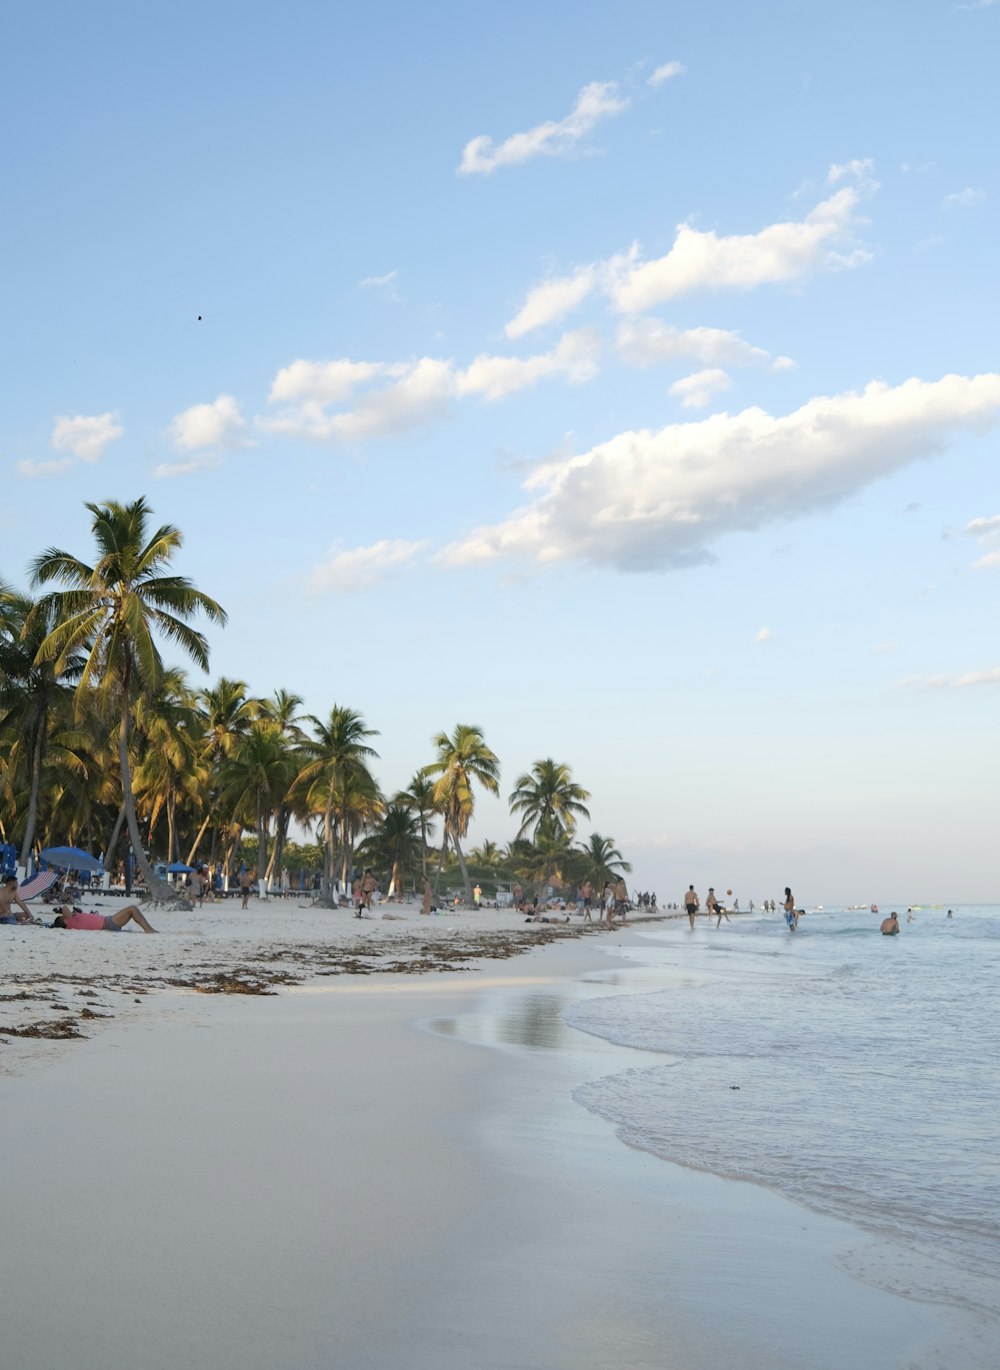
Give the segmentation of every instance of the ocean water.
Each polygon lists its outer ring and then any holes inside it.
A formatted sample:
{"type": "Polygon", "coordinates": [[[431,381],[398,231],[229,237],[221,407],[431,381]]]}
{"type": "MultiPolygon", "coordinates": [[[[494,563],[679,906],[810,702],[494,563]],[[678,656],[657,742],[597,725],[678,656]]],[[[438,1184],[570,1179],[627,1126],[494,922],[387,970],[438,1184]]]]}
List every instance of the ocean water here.
{"type": "Polygon", "coordinates": [[[918,1299],[952,1304],[992,1319],[1000,1308],[1000,907],[956,907],[953,921],[940,909],[915,910],[915,922],[905,924],[905,906],[883,905],[883,914],[819,910],[803,916],[797,933],[789,934],[780,915],[742,916],[718,930],[702,918],[693,934],[685,920],[669,922],[628,954],[655,971],[663,988],[582,1000],[566,1009],[566,1022],[582,1031],[649,1053],[649,1062],[581,1084],[574,1095],[581,1104],[614,1122],[625,1142],[683,1165],[765,1185],[806,1206],[851,1222],[873,1239],[844,1256],[853,1274],[918,1299]],[[877,923],[889,907],[903,908],[900,937],[881,937],[877,923]]]}

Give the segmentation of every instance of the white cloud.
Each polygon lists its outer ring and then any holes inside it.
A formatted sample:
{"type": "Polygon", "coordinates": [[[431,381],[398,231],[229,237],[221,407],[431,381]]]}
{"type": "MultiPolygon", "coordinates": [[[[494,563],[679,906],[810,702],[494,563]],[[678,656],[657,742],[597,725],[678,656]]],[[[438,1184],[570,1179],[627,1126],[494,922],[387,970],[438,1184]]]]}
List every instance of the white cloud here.
{"type": "Polygon", "coordinates": [[[375,292],[385,300],[394,303],[401,303],[402,301],[397,289],[398,271],[393,270],[383,275],[367,277],[358,282],[359,289],[375,292]]]}
{"type": "Polygon", "coordinates": [[[828,184],[833,185],[844,179],[851,179],[861,188],[868,193],[872,193],[880,187],[874,176],[875,163],[873,158],[864,159],[853,159],[848,162],[840,164],[835,163],[830,166],[827,178],[828,184]]]}
{"type": "Polygon", "coordinates": [[[956,12],[974,12],[986,9],[991,7],[999,1],[997,0],[968,0],[968,3],[962,3],[955,6],[956,12]]]}
{"type": "Polygon", "coordinates": [[[764,625],[757,633],[754,639],[756,643],[763,643],[768,641],[772,638],[772,633],[770,628],[764,625]]]}
{"type": "MultiPolygon", "coordinates": [[[[985,549],[994,546],[1000,538],[1000,515],[972,519],[965,527],[963,531],[977,539],[985,549]]],[[[1000,550],[991,550],[973,564],[973,569],[979,570],[990,569],[1000,566],[1000,550]]]]}
{"type": "Polygon", "coordinates": [[[343,402],[361,385],[378,376],[401,370],[379,362],[355,362],[344,358],[328,362],[312,362],[300,359],[280,370],[272,386],[269,398],[270,403],[290,402],[326,404],[343,402]]]}
{"type": "Polygon", "coordinates": [[[597,267],[591,265],[581,267],[569,276],[547,280],[530,290],[521,308],[515,316],[505,327],[505,333],[510,338],[515,339],[536,328],[558,320],[580,305],[594,289],[598,280],[597,267]]]}
{"type": "Polygon", "coordinates": [[[502,523],[480,528],[438,555],[445,565],[471,564],[509,555],[537,563],[570,559],[631,570],[670,568],[711,560],[714,544],[728,533],[757,529],[840,503],[894,470],[943,450],[957,429],[986,430],[1000,414],[1000,373],[973,377],[950,375],[934,383],[913,378],[896,386],[874,381],[862,391],[812,399],[792,414],[776,418],[757,408],[651,431],[624,432],[581,455],[549,462],[527,479],[528,502],[502,523]]]}
{"type": "Polygon", "coordinates": [[[876,644],[872,649],[873,653],[878,655],[894,653],[898,649],[898,644],[893,641],[876,644]]]}
{"type": "Polygon", "coordinates": [[[1000,666],[953,677],[940,675],[927,678],[907,677],[899,682],[902,687],[922,686],[933,689],[958,689],[981,685],[1000,685],[1000,666]]]}
{"type": "Polygon", "coordinates": [[[513,338],[560,319],[584,302],[596,289],[603,292],[619,313],[640,314],[659,303],[696,290],[749,289],[768,283],[794,283],[818,271],[852,268],[871,260],[871,253],[857,244],[853,235],[863,222],[858,212],[862,199],[877,189],[870,158],[831,167],[830,178],[835,181],[849,177],[858,183],[843,186],[818,204],[801,220],[773,224],[754,234],[725,236],[699,230],[686,223],[679,225],[670,252],[659,258],[643,262],[638,244],[603,261],[584,265],[563,276],[550,278],[531,288],[517,314],[506,326],[507,335],[513,338]]]}
{"type": "Polygon", "coordinates": [[[488,135],[477,136],[466,144],[458,170],[459,174],[491,173],[499,167],[515,165],[541,155],[558,156],[569,151],[602,120],[619,113],[628,106],[629,101],[619,96],[617,82],[593,82],[582,88],[571,113],[558,121],[547,121],[524,132],[515,134],[496,146],[488,135]]]}
{"type": "Polygon", "coordinates": [[[572,384],[581,384],[593,378],[597,371],[597,358],[600,342],[596,330],[587,329],[565,334],[551,352],[526,358],[480,355],[457,378],[458,395],[480,394],[489,402],[534,385],[541,379],[559,375],[563,376],[572,384]]]}
{"type": "Polygon", "coordinates": [[[680,61],[670,61],[656,68],[649,77],[647,83],[652,86],[657,87],[677,76],[685,73],[686,69],[680,61]]]}
{"type": "Polygon", "coordinates": [[[650,317],[624,320],[618,327],[616,345],[619,354],[630,366],[647,367],[666,361],[689,357],[709,365],[769,365],[776,370],[783,370],[795,365],[790,358],[783,357],[775,358],[766,350],[748,343],[736,332],[707,327],[699,327],[683,330],[650,317]]]}
{"type": "Polygon", "coordinates": [[[206,453],[185,461],[170,463],[160,463],[154,468],[152,474],[155,479],[164,479],[193,474],[199,471],[216,468],[222,464],[222,458],[216,453],[206,453]]]}
{"type": "Polygon", "coordinates": [[[727,373],[719,368],[708,368],[692,374],[673,383],[669,388],[670,394],[680,398],[684,408],[704,408],[710,403],[714,394],[731,388],[732,382],[727,373]]]}
{"type": "Polygon", "coordinates": [[[550,352],[524,358],[480,354],[466,369],[456,369],[452,361],[427,357],[408,363],[355,363],[345,359],[330,363],[298,361],[278,374],[270,398],[290,400],[274,417],[258,417],[256,424],[261,431],[326,442],[353,443],[400,434],[447,417],[453,400],[475,395],[492,402],[537,384],[542,379],[560,376],[572,384],[581,384],[595,376],[600,342],[597,330],[587,329],[564,334],[550,352]],[[389,379],[387,383],[356,396],[349,393],[365,379],[389,379]],[[353,408],[330,413],[330,405],[350,398],[354,400],[353,408]]]}
{"type": "Polygon", "coordinates": [[[100,415],[92,416],[57,417],[50,443],[53,449],[61,451],[70,451],[76,456],[89,462],[95,462],[100,459],[107,445],[123,436],[124,430],[119,421],[119,415],[114,412],[108,412],[100,415]]]}
{"type": "Polygon", "coordinates": [[[54,476],[63,473],[74,465],[73,457],[46,461],[22,460],[18,462],[18,472],[28,478],[42,478],[54,476]]]}
{"type": "Polygon", "coordinates": [[[342,551],[335,549],[327,559],[314,568],[311,577],[311,587],[318,592],[334,590],[349,591],[367,587],[391,573],[412,564],[417,557],[428,545],[427,541],[382,540],[373,544],[342,551]]]}
{"type": "Polygon", "coordinates": [[[687,224],[679,225],[673,246],[665,256],[647,262],[625,263],[614,270],[611,294],[616,308],[623,313],[640,313],[664,301],[701,289],[749,290],[761,285],[796,282],[818,271],[855,266],[870,259],[871,254],[853,244],[852,235],[858,224],[859,191],[854,186],[845,186],[820,203],[802,220],[773,224],[753,234],[720,237],[713,231],[703,232],[687,224]]]}
{"type": "Polygon", "coordinates": [[[942,201],[942,209],[947,211],[978,206],[986,200],[986,192],[981,189],[971,187],[967,187],[960,191],[949,194],[942,201]]]}
{"type": "Polygon", "coordinates": [[[215,401],[194,406],[177,415],[172,422],[170,430],[171,441],[177,451],[187,452],[210,447],[227,447],[236,445],[244,440],[246,424],[240,412],[238,403],[232,396],[221,394],[215,401]]]}
{"type": "Polygon", "coordinates": [[[971,520],[965,527],[963,531],[968,534],[977,537],[991,536],[1000,534],[1000,515],[982,517],[971,520]]]}

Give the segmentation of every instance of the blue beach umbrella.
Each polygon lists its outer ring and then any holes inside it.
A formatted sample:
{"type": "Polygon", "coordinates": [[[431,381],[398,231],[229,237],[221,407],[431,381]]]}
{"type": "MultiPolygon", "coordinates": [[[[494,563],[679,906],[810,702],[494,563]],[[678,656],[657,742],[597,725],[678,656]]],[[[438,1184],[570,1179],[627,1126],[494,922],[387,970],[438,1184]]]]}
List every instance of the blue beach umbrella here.
{"type": "Polygon", "coordinates": [[[196,868],[181,862],[173,862],[167,866],[168,873],[189,873],[196,868]]]}
{"type": "Polygon", "coordinates": [[[98,872],[103,871],[103,864],[101,860],[80,849],[73,847],[53,847],[41,851],[40,857],[48,866],[65,871],[73,870],[77,871],[98,872]]]}

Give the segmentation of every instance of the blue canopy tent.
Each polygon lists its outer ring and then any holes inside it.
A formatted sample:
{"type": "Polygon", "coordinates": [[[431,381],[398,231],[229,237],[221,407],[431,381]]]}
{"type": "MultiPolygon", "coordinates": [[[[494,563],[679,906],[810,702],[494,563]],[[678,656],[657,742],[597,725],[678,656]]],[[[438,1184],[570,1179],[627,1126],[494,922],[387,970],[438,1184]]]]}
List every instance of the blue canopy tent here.
{"type": "Polygon", "coordinates": [[[173,862],[167,866],[168,873],[190,873],[194,871],[195,867],[186,864],[182,862],[173,862]]]}

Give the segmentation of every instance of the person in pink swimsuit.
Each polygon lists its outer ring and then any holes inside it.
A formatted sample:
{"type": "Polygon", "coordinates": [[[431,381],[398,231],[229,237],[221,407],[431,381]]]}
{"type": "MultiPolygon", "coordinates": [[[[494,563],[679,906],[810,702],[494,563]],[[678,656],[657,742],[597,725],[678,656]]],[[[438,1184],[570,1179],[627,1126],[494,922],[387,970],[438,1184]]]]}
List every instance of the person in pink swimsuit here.
{"type": "Polygon", "coordinates": [[[145,933],[155,933],[156,929],[151,926],[137,906],[132,905],[120,910],[113,915],[105,916],[95,912],[84,912],[76,907],[62,906],[50,927],[74,930],[100,930],[119,932],[131,921],[137,923],[145,933]]]}

